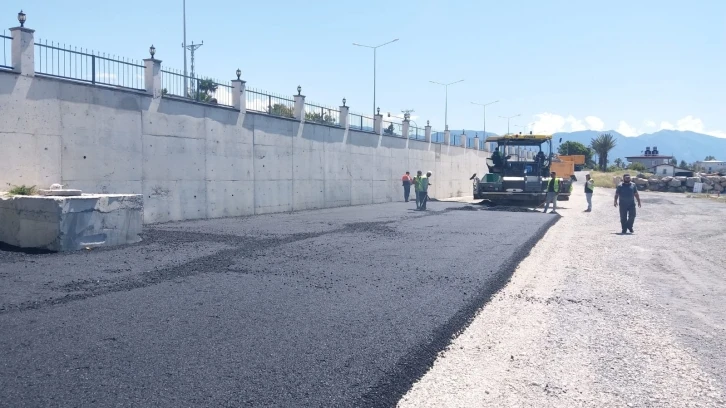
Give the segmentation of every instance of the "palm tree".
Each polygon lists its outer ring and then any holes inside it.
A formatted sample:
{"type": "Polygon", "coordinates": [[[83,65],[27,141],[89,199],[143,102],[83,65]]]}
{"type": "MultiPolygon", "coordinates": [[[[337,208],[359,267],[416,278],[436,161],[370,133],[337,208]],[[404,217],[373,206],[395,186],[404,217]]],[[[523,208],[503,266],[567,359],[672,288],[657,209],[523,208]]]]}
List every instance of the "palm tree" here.
{"type": "Polygon", "coordinates": [[[623,160],[621,158],[617,158],[616,160],[615,158],[614,164],[618,167],[623,167],[623,160]]]}
{"type": "Polygon", "coordinates": [[[597,137],[592,139],[590,147],[598,154],[598,161],[601,171],[607,171],[608,157],[609,151],[613,149],[616,145],[616,140],[611,134],[602,134],[597,137]]]}

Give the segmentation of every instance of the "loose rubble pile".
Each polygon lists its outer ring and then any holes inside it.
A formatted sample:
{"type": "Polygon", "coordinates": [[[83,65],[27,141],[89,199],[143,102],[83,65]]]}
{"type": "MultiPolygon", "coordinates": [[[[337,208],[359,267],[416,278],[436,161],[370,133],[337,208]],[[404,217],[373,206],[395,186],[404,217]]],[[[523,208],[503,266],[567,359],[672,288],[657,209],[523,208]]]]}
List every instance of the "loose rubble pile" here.
{"type": "MultiPolygon", "coordinates": [[[[702,192],[707,193],[720,193],[726,191],[726,176],[722,176],[714,174],[697,174],[692,177],[686,177],[678,176],[674,177],[668,176],[663,177],[653,176],[647,178],[642,174],[637,174],[639,175],[631,180],[636,184],[639,190],[643,190],[667,192],[678,192],[683,193],[688,192],[692,192],[696,183],[703,183],[702,192]]],[[[621,181],[619,176],[614,179],[616,185],[621,181]]]]}

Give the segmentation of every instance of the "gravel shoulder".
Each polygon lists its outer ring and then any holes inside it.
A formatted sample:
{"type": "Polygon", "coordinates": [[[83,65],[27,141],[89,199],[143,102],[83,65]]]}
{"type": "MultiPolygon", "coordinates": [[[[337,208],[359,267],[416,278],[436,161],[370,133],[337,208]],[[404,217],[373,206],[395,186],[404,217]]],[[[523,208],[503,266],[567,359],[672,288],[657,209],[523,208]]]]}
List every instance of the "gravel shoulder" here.
{"type": "MultiPolygon", "coordinates": [[[[619,235],[618,211],[612,205],[614,190],[598,188],[595,195],[593,213],[582,213],[586,206],[582,194],[575,194],[571,201],[561,203],[563,218],[548,232],[516,270],[510,282],[478,314],[473,321],[438,358],[429,372],[400,400],[398,407],[562,407],[566,406],[689,407],[726,407],[726,275],[726,229],[722,228],[726,213],[726,204],[665,193],[640,193],[644,203],[635,222],[635,234],[619,235]]],[[[581,191],[582,183],[576,184],[575,192],[581,191]]]]}

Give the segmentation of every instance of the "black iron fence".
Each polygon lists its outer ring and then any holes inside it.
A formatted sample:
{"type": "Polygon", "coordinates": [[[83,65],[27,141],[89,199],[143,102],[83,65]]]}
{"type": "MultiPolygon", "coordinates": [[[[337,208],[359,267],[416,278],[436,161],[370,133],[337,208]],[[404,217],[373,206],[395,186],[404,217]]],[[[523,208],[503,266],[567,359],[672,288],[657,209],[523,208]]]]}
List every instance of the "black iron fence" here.
{"type": "Polygon", "coordinates": [[[103,85],[140,90],[144,89],[144,66],[139,61],[105,54],[51,42],[50,45],[47,41],[35,43],[35,72],[42,75],[56,77],[94,84],[103,85]]]}
{"type": "Polygon", "coordinates": [[[232,87],[229,83],[225,83],[208,78],[199,78],[192,76],[185,76],[181,71],[173,70],[161,70],[161,76],[162,96],[167,97],[173,97],[189,99],[199,102],[227,106],[233,106],[232,87]]]}
{"type": "Polygon", "coordinates": [[[432,139],[431,139],[433,143],[443,143],[444,141],[444,132],[440,132],[438,131],[432,130],[432,139]]]}
{"type": "Polygon", "coordinates": [[[400,123],[396,123],[388,121],[383,121],[383,134],[388,135],[402,136],[402,126],[400,123]]]}
{"type": "Polygon", "coordinates": [[[375,132],[374,123],[374,119],[366,116],[352,113],[349,113],[349,129],[359,130],[367,132],[375,132]]]}
{"type": "Polygon", "coordinates": [[[410,139],[421,140],[425,140],[425,128],[421,128],[417,127],[413,126],[415,127],[410,127],[409,133],[409,137],[410,139]]]}
{"type": "Polygon", "coordinates": [[[283,96],[250,88],[245,89],[246,106],[246,110],[249,110],[277,116],[292,118],[294,117],[294,100],[287,98],[283,96]]]}
{"type": "Polygon", "coordinates": [[[12,38],[7,35],[4,30],[0,36],[0,49],[2,49],[2,55],[0,59],[0,69],[12,69],[11,52],[11,44],[12,38]]]}
{"type": "Polygon", "coordinates": [[[340,125],[340,112],[336,109],[311,103],[305,103],[304,107],[305,113],[305,120],[309,122],[315,122],[329,125],[338,126],[340,125]]]}

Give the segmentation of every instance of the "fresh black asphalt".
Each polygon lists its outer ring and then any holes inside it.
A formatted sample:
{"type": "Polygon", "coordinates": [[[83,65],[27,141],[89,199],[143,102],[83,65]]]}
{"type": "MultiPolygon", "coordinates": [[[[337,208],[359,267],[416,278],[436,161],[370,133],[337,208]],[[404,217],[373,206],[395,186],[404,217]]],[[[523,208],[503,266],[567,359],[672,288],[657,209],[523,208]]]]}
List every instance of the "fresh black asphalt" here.
{"type": "Polygon", "coordinates": [[[393,406],[488,299],[507,281],[517,264],[558,217],[539,213],[487,211],[455,203],[431,202],[427,213],[412,211],[413,203],[395,203],[238,218],[194,221],[147,226],[141,244],[61,254],[32,254],[0,249],[0,407],[57,407],[223,407],[256,406],[303,407],[393,406]]]}

